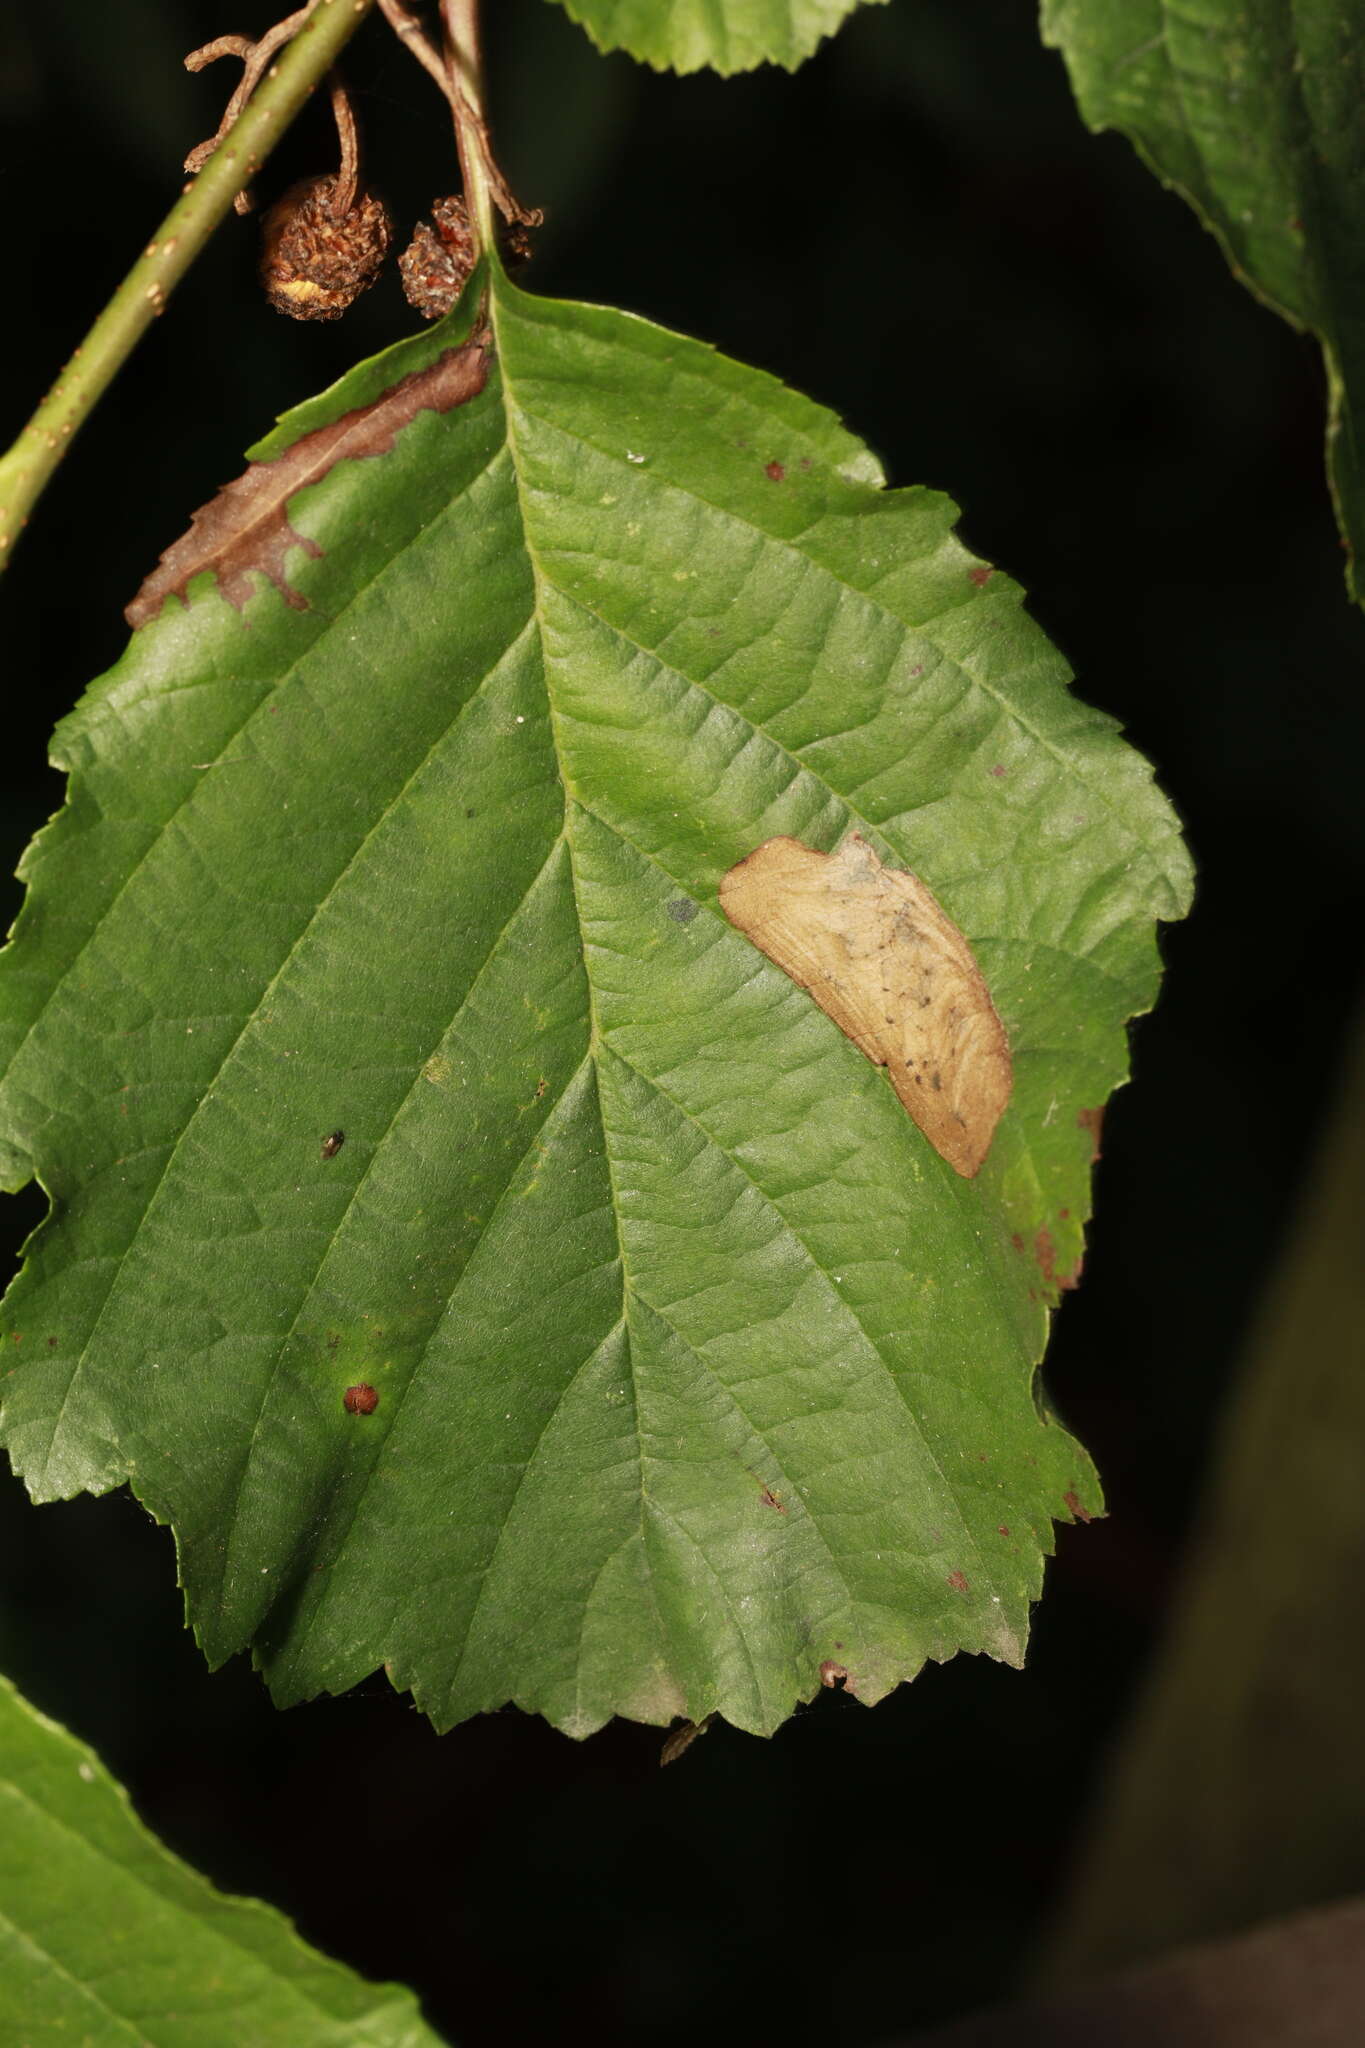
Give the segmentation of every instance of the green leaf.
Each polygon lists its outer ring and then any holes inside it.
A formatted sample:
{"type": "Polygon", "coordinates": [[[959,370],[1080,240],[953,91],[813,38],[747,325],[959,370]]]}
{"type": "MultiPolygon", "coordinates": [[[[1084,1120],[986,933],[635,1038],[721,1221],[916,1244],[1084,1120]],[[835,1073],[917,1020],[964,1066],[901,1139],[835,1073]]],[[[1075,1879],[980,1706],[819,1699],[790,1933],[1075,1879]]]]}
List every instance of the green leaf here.
{"type": "Polygon", "coordinates": [[[308,1948],[281,1915],[256,1901],[225,1896],[164,1848],[133,1814],[126,1795],[87,1747],[24,1701],[8,1680],[0,1676],[0,2039],[29,2048],[79,2043],[85,2048],[242,2048],[294,2048],[324,2041],[339,2048],[437,2048],[439,2038],[421,2021],[414,1995],[400,1987],[372,1985],[308,1948]]]}
{"type": "MultiPolygon", "coordinates": [[[[925,489],[887,491],[871,454],[812,403],[701,345],[613,311],[532,299],[497,280],[488,381],[462,404],[427,411],[290,498],[292,605],[262,577],[240,614],[205,572],[151,621],[56,735],[71,797],[26,859],[30,896],[2,975],[0,1125],[14,1185],[36,1173],[54,1207],[8,1300],[3,1434],[36,1499],[130,1483],[177,1536],[190,1617],[213,1663],[250,1644],[280,1701],[351,1686],[381,1662],[442,1727],[511,1699],[582,1735],[615,1713],[774,1728],[835,1664],[865,1701],[963,1647],[1018,1661],[1054,1518],[1098,1505],[1087,1461],[1032,1395],[1052,1302],[1078,1268],[1098,1107],[1126,1070],[1125,1020],[1151,1003],[1158,975],[1154,923],[1187,907],[1189,870],[1173,815],[1110,720],[1081,706],[1014,586],[959,546],[948,501],[925,489]],[[926,882],[972,945],[1014,1048],[1014,1094],[979,1177],[964,1181],[926,1143],[879,1070],[718,912],[717,885],[733,863],[778,833],[829,850],[850,827],[926,882]],[[343,1406],[354,1384],[379,1394],[372,1414],[343,1406]]],[[[468,312],[369,363],[285,423],[256,458],[375,441],[371,415],[301,444],[378,399],[384,421],[447,370],[471,330],[468,312]]]]}
{"type": "Polygon", "coordinates": [[[769,62],[794,70],[813,53],[822,39],[835,33],[861,0],[675,0],[663,7],[655,0],[561,0],[567,11],[602,51],[622,50],[656,68],[688,73],[707,66],[727,76],[769,62]]]}
{"type": "Polygon", "coordinates": [[[1043,37],[1064,55],[1083,115],[1090,126],[1124,131],[1157,175],[1187,199],[1221,244],[1236,277],[1295,325],[1312,329],[1323,347],[1329,394],[1329,473],[1339,521],[1351,555],[1350,585],[1358,600],[1363,594],[1357,564],[1365,538],[1365,475],[1360,454],[1365,381],[1365,135],[1359,113],[1365,94],[1365,0],[1305,0],[1291,8],[1279,0],[1210,0],[1194,10],[1159,0],[1042,0],[1043,37]]]}

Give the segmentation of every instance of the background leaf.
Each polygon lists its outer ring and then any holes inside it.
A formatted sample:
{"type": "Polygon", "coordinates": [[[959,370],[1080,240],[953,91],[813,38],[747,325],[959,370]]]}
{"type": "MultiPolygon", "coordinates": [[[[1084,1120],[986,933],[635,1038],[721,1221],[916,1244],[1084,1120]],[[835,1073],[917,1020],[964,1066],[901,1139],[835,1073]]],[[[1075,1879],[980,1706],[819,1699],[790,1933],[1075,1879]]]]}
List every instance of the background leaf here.
{"type": "Polygon", "coordinates": [[[413,1994],[400,1988],[371,1985],[307,1947],[281,1915],[253,1900],[226,1897],[166,1850],[136,1819],[122,1790],[87,1747],[25,1702],[6,1678],[0,1677],[0,2037],[28,2048],[78,2041],[90,2048],[136,2041],[154,2048],[289,2048],[323,2040],[340,2048],[435,2048],[439,2038],[421,2021],[413,1994]]]}
{"type": "Polygon", "coordinates": [[[1311,329],[1322,343],[1329,395],[1329,472],[1340,524],[1350,550],[1352,594],[1362,596],[1357,564],[1365,537],[1365,478],[1360,455],[1365,384],[1365,138],[1359,114],[1365,89],[1365,12],[1357,0],[1315,0],[1287,9],[1277,0],[1220,0],[1190,12],[1157,0],[1043,0],[1043,36],[1063,52],[1084,117],[1095,128],[1114,126],[1127,134],[1156,173],[1185,197],[1220,241],[1236,275],[1285,318],[1311,329]]]}
{"type": "Polygon", "coordinates": [[[623,50],[644,63],[685,73],[707,67],[728,75],[771,62],[793,70],[812,54],[821,40],[838,29],[860,0],[677,0],[663,8],[654,0],[560,0],[570,15],[585,28],[599,50],[623,50]]]}
{"type": "MultiPolygon", "coordinates": [[[[652,1722],[712,1712],[766,1733],[838,1663],[865,1700],[964,1646],[1018,1660],[1053,1519],[1097,1504],[1085,1458],[1031,1397],[1050,1302],[1078,1266],[1097,1106],[1125,1071],[1124,1021],[1152,1000],[1155,917],[1182,914],[1189,873],[1172,814],[1109,720],[1082,708],[1012,585],[962,550],[936,493],[884,491],[874,459],[822,411],[761,375],[642,321],[497,285],[495,371],[468,405],[418,415],[382,457],[340,464],[289,503],[290,524],[321,552],[290,567],[303,612],[266,587],[239,614],[204,576],[162,612],[58,734],[72,799],[29,858],[30,898],[6,969],[4,1130],[13,1182],[37,1171],[55,1207],[10,1298],[5,1440],[38,1499],[131,1483],[177,1535],[192,1619],[212,1662],[252,1643],[280,1700],[350,1686],[381,1662],[442,1726],[511,1698],[581,1735],[617,1711],[652,1722]],[[1016,1091],[979,1179],[966,1184],[926,1146],[879,1071],[718,913],[715,886],[735,858],[780,831],[828,848],[851,825],[924,879],[971,941],[1013,1044],[1016,1091]],[[381,1396],[372,1416],[347,1414],[342,1391],[363,1380],[381,1396]]],[[[362,367],[255,450],[258,461],[434,361],[467,332],[467,315],[362,367]]]]}

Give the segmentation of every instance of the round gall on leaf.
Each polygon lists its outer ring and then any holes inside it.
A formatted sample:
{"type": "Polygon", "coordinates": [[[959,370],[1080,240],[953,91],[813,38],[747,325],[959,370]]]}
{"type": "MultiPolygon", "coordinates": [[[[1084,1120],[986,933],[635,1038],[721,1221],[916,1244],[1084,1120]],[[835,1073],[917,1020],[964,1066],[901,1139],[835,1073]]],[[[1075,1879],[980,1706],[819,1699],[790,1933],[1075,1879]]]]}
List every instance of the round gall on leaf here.
{"type": "Polygon", "coordinates": [[[374,1412],[379,1402],[378,1392],[372,1385],[361,1383],[347,1387],[342,1401],[347,1412],[354,1415],[368,1415],[374,1412]]]}

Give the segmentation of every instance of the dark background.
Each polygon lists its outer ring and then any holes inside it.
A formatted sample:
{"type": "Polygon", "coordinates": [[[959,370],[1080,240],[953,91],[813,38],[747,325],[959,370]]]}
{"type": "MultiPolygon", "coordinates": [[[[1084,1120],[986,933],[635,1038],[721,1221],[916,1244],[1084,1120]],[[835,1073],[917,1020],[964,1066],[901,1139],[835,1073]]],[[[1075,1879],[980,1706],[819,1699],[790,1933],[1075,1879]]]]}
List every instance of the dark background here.
{"type": "MultiPolygon", "coordinates": [[[[800,73],[678,80],[605,58],[546,0],[502,0],[487,9],[491,88],[505,164],[522,196],[548,209],[532,287],[626,306],[708,338],[824,400],[880,452],[893,482],[942,486],[962,505],[964,538],[1020,579],[1088,699],[1121,717],[1185,818],[1202,877],[1194,916],[1166,937],[1162,1004],[1134,1033],[1134,1082],[1111,1106],[1085,1284],[1061,1312],[1045,1373],[1055,1402],[1097,1455],[1113,1510],[1107,1523],[1062,1530],[1024,1674],[963,1657],[870,1710],[824,1695],[766,1743],[720,1727],[661,1775],[658,1732],[620,1723],[579,1746],[510,1710],[440,1737],[383,1681],[279,1715],[242,1659],[211,1677],[182,1626],[170,1541],[126,1494],[33,1510],[8,1474],[0,1488],[0,1669],[100,1750],[161,1836],[224,1886],[270,1898],[327,1952],[416,1987],[434,2024],[467,2047],[588,2032],[605,2048],[784,2036],[871,2045],[1006,1992],[1060,1897],[1085,1811],[1166,1617],[1220,1411],[1308,1165],[1353,1004],[1364,878],[1362,620],[1349,606],[1321,468],[1323,385],[1316,353],[1233,283],[1214,244],[1118,138],[1083,131],[1059,59],[1039,46],[1032,0],[902,0],[861,14],[800,73]]],[[[230,220],[73,449],[0,591],[6,690],[2,870],[61,797],[43,754],[51,724],[123,647],[122,607],[150,565],[276,414],[414,324],[391,275],[339,326],[296,326],[268,311],[254,287],[254,226],[230,220]]],[[[32,0],[0,25],[0,244],[7,441],[177,193],[183,152],[213,129],[237,65],[184,75],[182,53],[225,29],[260,32],[274,10],[249,0],[32,0]]],[[[375,180],[405,223],[454,182],[445,110],[413,62],[372,22],[350,56],[375,180]]],[[[312,112],[262,181],[263,196],[329,160],[325,123],[312,112]]],[[[16,1245],[42,1212],[34,1192],[8,1205],[16,1245]]]]}

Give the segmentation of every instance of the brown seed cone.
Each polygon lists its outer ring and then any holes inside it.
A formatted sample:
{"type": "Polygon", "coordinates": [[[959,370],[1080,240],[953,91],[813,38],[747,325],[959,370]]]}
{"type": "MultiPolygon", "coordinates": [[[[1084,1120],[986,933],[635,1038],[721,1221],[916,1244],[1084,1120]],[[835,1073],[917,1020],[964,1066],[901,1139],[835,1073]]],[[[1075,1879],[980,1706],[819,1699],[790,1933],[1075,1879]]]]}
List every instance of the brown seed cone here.
{"type": "Polygon", "coordinates": [[[371,193],[358,193],[350,211],[336,219],[330,209],[337,178],[326,174],[298,182],[267,213],[262,227],[261,281],[268,301],[277,311],[297,319],[337,319],[376,280],[392,238],[392,226],[385,205],[371,193]]]}
{"type": "Polygon", "coordinates": [[[432,209],[433,228],[421,223],[416,227],[411,242],[398,258],[404,291],[409,303],[427,319],[440,318],[454,307],[474,267],[474,243],[464,199],[456,195],[434,201],[432,209]]]}

